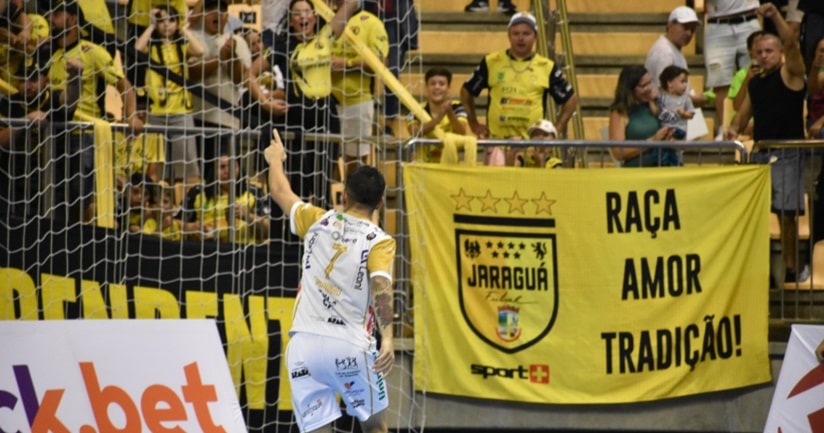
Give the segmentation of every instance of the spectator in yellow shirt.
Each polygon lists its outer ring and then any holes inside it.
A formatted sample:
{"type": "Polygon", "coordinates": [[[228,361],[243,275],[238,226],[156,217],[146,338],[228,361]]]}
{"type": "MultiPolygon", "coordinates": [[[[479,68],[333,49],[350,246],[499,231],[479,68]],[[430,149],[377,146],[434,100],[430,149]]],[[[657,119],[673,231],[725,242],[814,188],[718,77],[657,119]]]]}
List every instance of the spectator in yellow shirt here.
{"type": "MultiPolygon", "coordinates": [[[[453,98],[450,94],[450,88],[453,74],[448,69],[441,67],[435,67],[428,70],[425,75],[427,99],[423,106],[424,110],[431,115],[431,120],[423,124],[411,112],[407,120],[407,125],[410,135],[415,136],[421,135],[427,138],[436,138],[440,135],[437,131],[441,133],[453,133],[461,135],[465,135],[470,131],[467,119],[467,115],[459,99],[453,98]]],[[[439,162],[442,149],[442,145],[427,145],[419,150],[415,149],[417,160],[427,162],[439,162]]]]}
{"type": "MultiPolygon", "coordinates": [[[[342,135],[355,138],[354,142],[344,143],[344,155],[347,173],[357,166],[366,162],[371,150],[371,144],[360,140],[372,136],[375,109],[373,97],[374,72],[345,37],[340,37],[334,43],[332,49],[332,93],[336,100],[342,135]]],[[[361,10],[348,19],[344,32],[350,31],[384,63],[389,50],[387,34],[383,22],[371,13],[361,10]]],[[[346,0],[335,0],[334,4],[338,8],[346,4],[346,0]]]]}

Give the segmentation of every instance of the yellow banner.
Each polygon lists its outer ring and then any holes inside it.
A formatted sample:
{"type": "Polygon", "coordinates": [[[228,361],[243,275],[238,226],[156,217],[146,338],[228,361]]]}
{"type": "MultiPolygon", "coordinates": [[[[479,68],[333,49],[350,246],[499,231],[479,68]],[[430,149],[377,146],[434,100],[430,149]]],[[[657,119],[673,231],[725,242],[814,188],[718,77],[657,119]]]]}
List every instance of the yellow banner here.
{"type": "Polygon", "coordinates": [[[415,388],[427,392],[493,399],[543,403],[593,404],[647,401],[736,388],[770,381],[768,338],[768,304],[770,179],[768,166],[700,167],[624,169],[548,170],[496,167],[461,167],[414,163],[404,166],[405,198],[408,209],[415,310],[415,388]]]}

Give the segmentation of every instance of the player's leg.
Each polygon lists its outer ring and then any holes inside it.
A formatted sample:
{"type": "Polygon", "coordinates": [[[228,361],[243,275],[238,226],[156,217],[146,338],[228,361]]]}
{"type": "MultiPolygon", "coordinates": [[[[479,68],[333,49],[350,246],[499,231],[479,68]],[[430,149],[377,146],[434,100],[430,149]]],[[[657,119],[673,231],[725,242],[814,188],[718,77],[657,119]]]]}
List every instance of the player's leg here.
{"type": "Polygon", "coordinates": [[[386,410],[383,410],[371,416],[364,421],[360,421],[361,427],[364,433],[386,433],[388,430],[388,426],[386,422],[386,410]]]}
{"type": "Polygon", "coordinates": [[[308,433],[332,433],[333,431],[332,425],[331,423],[317,429],[310,432],[305,432],[308,433]]]}
{"type": "Polygon", "coordinates": [[[289,376],[292,398],[294,415],[301,433],[314,432],[332,432],[331,423],[342,415],[334,392],[325,379],[329,377],[323,366],[325,359],[333,355],[324,351],[323,337],[311,334],[297,333],[291,339],[286,348],[286,365],[289,376]]]}
{"type": "Polygon", "coordinates": [[[337,390],[346,406],[347,413],[359,419],[364,433],[387,432],[385,412],[388,407],[388,391],[384,375],[374,372],[374,363],[378,355],[377,347],[373,344],[368,350],[364,350],[342,340],[328,341],[326,345],[327,350],[333,350],[337,353],[347,354],[343,357],[335,357],[334,362],[336,374],[346,380],[336,382],[337,390]]]}

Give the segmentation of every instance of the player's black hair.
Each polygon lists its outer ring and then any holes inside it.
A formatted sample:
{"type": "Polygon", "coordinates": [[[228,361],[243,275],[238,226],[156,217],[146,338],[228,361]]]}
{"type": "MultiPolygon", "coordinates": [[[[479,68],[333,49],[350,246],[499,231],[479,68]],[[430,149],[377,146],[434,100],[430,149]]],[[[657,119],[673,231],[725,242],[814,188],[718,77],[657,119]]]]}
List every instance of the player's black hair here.
{"type": "Polygon", "coordinates": [[[360,166],[346,177],[346,191],[350,201],[369,207],[373,210],[376,209],[385,192],[386,185],[384,177],[375,167],[369,166],[360,166]]]}

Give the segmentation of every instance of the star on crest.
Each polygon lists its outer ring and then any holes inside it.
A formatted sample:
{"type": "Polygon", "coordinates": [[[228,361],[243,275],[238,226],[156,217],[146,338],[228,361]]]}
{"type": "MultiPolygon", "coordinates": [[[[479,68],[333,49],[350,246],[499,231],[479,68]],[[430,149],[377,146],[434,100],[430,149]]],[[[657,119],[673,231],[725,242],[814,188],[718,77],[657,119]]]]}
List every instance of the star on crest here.
{"type": "Polygon", "coordinates": [[[488,190],[483,198],[479,198],[483,204],[482,211],[491,210],[497,213],[496,206],[500,199],[493,197],[490,190],[488,190]]]}
{"type": "Polygon", "coordinates": [[[455,202],[455,211],[465,208],[470,211],[472,210],[470,205],[471,201],[475,199],[475,197],[470,195],[466,195],[466,193],[462,187],[457,195],[449,195],[455,202]]]}
{"type": "Polygon", "coordinates": [[[521,212],[519,213],[524,214],[523,206],[527,203],[528,200],[520,198],[518,193],[516,190],[511,198],[507,198],[503,199],[509,204],[509,212],[510,214],[516,211],[521,212]]]}
{"type": "Polygon", "coordinates": [[[535,203],[536,207],[536,214],[539,214],[545,211],[548,215],[552,216],[552,211],[551,209],[552,205],[556,203],[556,200],[548,199],[545,192],[542,192],[540,197],[536,199],[530,199],[531,202],[535,203]]]}

